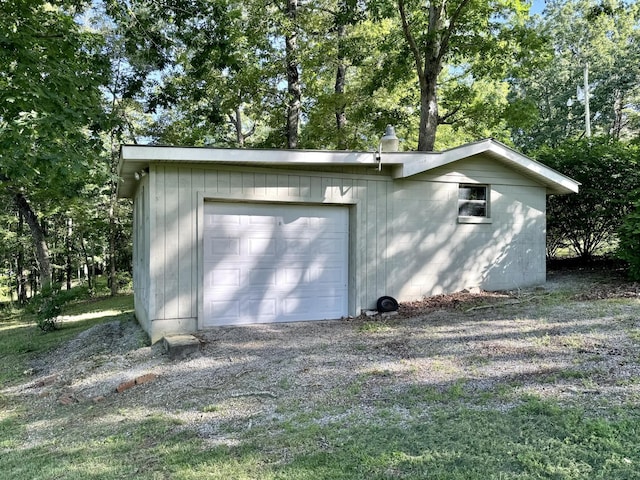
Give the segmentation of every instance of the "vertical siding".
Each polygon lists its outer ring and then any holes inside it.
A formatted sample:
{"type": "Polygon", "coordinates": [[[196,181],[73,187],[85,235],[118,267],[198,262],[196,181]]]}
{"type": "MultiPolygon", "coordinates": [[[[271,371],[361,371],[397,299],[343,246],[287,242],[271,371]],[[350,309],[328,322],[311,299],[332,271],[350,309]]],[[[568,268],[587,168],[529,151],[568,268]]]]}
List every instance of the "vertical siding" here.
{"type": "Polygon", "coordinates": [[[165,210],[161,219],[164,229],[164,241],[165,247],[161,261],[163,265],[164,289],[163,294],[164,314],[163,318],[179,318],[179,284],[180,236],[184,234],[180,229],[180,195],[179,172],[176,166],[165,166],[164,171],[165,182],[164,197],[165,210]]]}
{"type": "Polygon", "coordinates": [[[153,240],[150,255],[150,273],[151,281],[149,314],[151,319],[165,318],[165,279],[164,275],[165,271],[165,264],[166,238],[168,234],[164,219],[166,210],[165,195],[165,174],[164,167],[152,167],[150,187],[151,188],[150,197],[150,234],[153,240]]]}
{"type": "Polygon", "coordinates": [[[201,169],[193,169],[192,172],[191,203],[192,213],[194,217],[195,228],[191,225],[191,245],[189,249],[191,255],[190,260],[189,269],[191,277],[190,307],[190,317],[197,317],[198,313],[198,297],[197,293],[200,287],[200,279],[198,275],[199,270],[198,266],[199,258],[198,254],[199,250],[198,224],[198,218],[199,198],[198,193],[204,191],[206,182],[206,178],[205,171],[201,169]]]}
{"type": "Polygon", "coordinates": [[[149,199],[148,176],[140,183],[140,185],[134,199],[133,222],[133,271],[134,301],[136,316],[142,327],[148,332],[150,328],[149,321],[149,291],[150,287],[149,266],[150,239],[149,230],[149,199]]]}
{"type": "Polygon", "coordinates": [[[479,159],[473,162],[461,162],[409,179],[395,181],[383,176],[327,174],[299,171],[288,173],[244,169],[165,165],[152,167],[156,173],[150,193],[152,202],[149,237],[154,239],[150,246],[151,297],[152,319],[195,319],[198,310],[197,295],[201,287],[198,275],[198,213],[202,197],[229,201],[246,200],[350,204],[352,232],[350,265],[358,270],[350,273],[351,304],[359,308],[372,308],[380,295],[389,295],[404,300],[475,286],[486,288],[511,288],[544,278],[544,229],[545,189],[492,161],[479,159]],[[492,223],[478,225],[458,224],[457,219],[457,191],[459,182],[488,183],[492,188],[492,223]]]}
{"type": "Polygon", "coordinates": [[[192,283],[192,272],[195,266],[193,262],[192,253],[197,247],[195,242],[196,232],[194,227],[197,223],[197,206],[193,197],[194,169],[179,169],[178,174],[178,198],[177,221],[178,229],[177,242],[178,246],[176,267],[177,273],[177,318],[188,318],[196,315],[192,292],[196,292],[196,285],[192,283]]]}

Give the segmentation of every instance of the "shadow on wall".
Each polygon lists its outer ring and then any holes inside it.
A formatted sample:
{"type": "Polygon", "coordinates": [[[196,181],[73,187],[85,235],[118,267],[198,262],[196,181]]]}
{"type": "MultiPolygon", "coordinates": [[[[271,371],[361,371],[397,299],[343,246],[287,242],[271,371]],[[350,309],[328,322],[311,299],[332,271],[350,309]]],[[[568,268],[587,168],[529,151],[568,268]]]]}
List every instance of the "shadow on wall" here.
{"type": "MultiPolygon", "coordinates": [[[[458,224],[457,217],[457,185],[451,183],[449,188],[455,190],[447,195],[448,200],[432,203],[429,209],[404,211],[394,216],[388,227],[387,237],[396,239],[388,245],[385,253],[389,282],[387,291],[401,300],[419,299],[426,296],[457,291],[473,287],[478,287],[488,290],[511,289],[544,282],[545,260],[545,247],[544,193],[536,196],[544,199],[537,206],[534,201],[529,204],[515,200],[516,188],[531,191],[531,187],[509,187],[493,186],[491,206],[491,224],[458,224]],[[407,224],[415,227],[413,231],[408,231],[407,224]]],[[[537,197],[529,194],[521,196],[532,200],[537,197]]]]}
{"type": "MultiPolygon", "coordinates": [[[[367,212],[357,234],[367,244],[350,254],[359,257],[358,302],[362,308],[372,308],[379,296],[390,295],[402,301],[473,287],[498,290],[544,282],[544,216],[546,199],[542,188],[492,185],[491,224],[458,224],[457,219],[457,183],[439,184],[430,194],[432,199],[421,204],[410,204],[402,198],[403,186],[409,183],[369,182],[366,193],[370,200],[375,193],[375,207],[367,212]],[[375,184],[375,191],[370,191],[371,183],[375,184]]],[[[190,202],[165,202],[163,211],[158,213],[166,219],[165,239],[154,239],[165,243],[166,258],[154,267],[162,272],[157,290],[160,294],[155,300],[161,304],[160,318],[196,318],[198,309],[196,292],[199,288],[197,274],[197,234],[195,226],[190,223],[188,209],[197,210],[197,197],[190,202]]],[[[283,254],[283,245],[265,224],[263,241],[251,264],[254,275],[259,275],[261,284],[267,287],[273,284],[278,271],[289,269],[292,293],[298,284],[295,280],[309,281],[318,277],[318,265],[338,261],[327,248],[326,239],[330,231],[320,227],[313,236],[306,235],[307,246],[315,255],[292,268],[292,257],[283,254]]],[[[231,312],[245,308],[250,301],[258,315],[246,321],[258,323],[268,321],[269,288],[256,289],[237,278],[234,292],[231,296],[216,298],[216,311],[231,312]]],[[[217,283],[212,273],[229,266],[228,259],[219,256],[210,258],[204,269],[204,281],[210,285],[217,283]]],[[[335,185],[323,185],[325,199],[336,198],[335,185]]],[[[290,303],[291,312],[303,312],[305,307],[301,298],[290,303]]],[[[295,213],[281,218],[286,225],[294,225],[302,215],[295,213]]],[[[426,182],[414,182],[418,187],[416,193],[424,198],[426,182]]],[[[312,289],[307,292],[314,296],[327,293],[312,289]]],[[[343,314],[331,315],[314,318],[338,318],[343,314]]],[[[223,238],[227,235],[222,229],[215,233],[223,238]]],[[[331,295],[327,295],[326,304],[332,303],[331,295]]],[[[234,280],[230,274],[225,281],[234,280]]]]}

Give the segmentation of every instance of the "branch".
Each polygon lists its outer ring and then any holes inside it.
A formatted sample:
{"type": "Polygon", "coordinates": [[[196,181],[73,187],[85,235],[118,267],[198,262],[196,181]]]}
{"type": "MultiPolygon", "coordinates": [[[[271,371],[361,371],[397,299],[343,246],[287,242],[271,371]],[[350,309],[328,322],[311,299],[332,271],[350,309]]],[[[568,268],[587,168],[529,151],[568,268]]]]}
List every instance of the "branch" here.
{"type": "Polygon", "coordinates": [[[418,47],[414,38],[411,32],[406,13],[404,0],[398,0],[398,9],[401,17],[402,23],[402,27],[404,35],[406,39],[409,44],[410,49],[413,55],[419,75],[419,78],[423,76],[424,68],[424,63],[418,47]]]}
{"type": "Polygon", "coordinates": [[[256,129],[256,124],[255,121],[247,133],[243,133],[243,137],[246,139],[250,137],[255,133],[256,129]]]}
{"type": "Polygon", "coordinates": [[[268,391],[251,391],[249,392],[243,392],[232,394],[229,395],[230,398],[237,398],[249,396],[267,396],[273,398],[277,398],[277,395],[272,392],[268,391]]]}
{"type": "Polygon", "coordinates": [[[505,306],[515,305],[530,302],[537,299],[544,298],[548,296],[548,294],[544,295],[535,295],[522,299],[512,299],[499,303],[487,305],[482,305],[469,308],[464,311],[466,313],[477,310],[493,308],[497,308],[505,306]]]}
{"type": "Polygon", "coordinates": [[[457,107],[450,111],[446,114],[442,116],[438,116],[438,124],[452,124],[452,122],[447,123],[447,120],[456,114],[461,110],[462,106],[460,103],[457,107]]]}
{"type": "Polygon", "coordinates": [[[464,0],[457,6],[456,10],[449,20],[449,25],[446,30],[442,38],[440,52],[438,52],[438,61],[441,61],[444,56],[444,54],[448,49],[448,44],[452,34],[456,27],[456,23],[459,19],[462,13],[465,8],[470,2],[470,0],[464,0]]]}

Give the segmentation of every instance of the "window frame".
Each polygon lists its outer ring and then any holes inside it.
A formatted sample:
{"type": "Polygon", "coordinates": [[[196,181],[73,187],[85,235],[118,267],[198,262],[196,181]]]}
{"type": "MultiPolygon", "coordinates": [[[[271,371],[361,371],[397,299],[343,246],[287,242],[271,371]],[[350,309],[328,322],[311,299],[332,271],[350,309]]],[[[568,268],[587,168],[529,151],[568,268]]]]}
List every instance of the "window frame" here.
{"type": "Polygon", "coordinates": [[[458,183],[457,206],[457,215],[458,223],[475,224],[492,223],[491,212],[491,187],[487,184],[465,183],[458,183]],[[484,205],[484,215],[461,215],[461,205],[464,203],[469,203],[474,202],[484,205]],[[484,188],[484,200],[473,200],[461,198],[460,194],[463,188],[484,188]]]}

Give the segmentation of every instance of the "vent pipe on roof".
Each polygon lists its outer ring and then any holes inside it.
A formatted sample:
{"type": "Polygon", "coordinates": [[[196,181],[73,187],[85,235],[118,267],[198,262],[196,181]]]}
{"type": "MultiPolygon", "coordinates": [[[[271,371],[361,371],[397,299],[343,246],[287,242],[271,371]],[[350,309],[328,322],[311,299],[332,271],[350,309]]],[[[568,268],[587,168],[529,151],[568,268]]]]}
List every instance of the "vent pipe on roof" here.
{"type": "Polygon", "coordinates": [[[380,140],[379,146],[377,154],[378,168],[379,172],[381,169],[381,157],[382,152],[397,152],[399,148],[399,140],[395,133],[394,127],[388,124],[386,127],[385,133],[380,140]]]}
{"type": "Polygon", "coordinates": [[[380,152],[397,152],[399,148],[399,140],[396,135],[394,127],[387,124],[384,136],[380,140],[380,152]]]}

